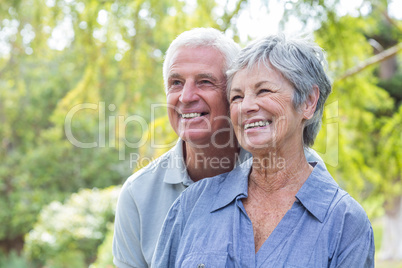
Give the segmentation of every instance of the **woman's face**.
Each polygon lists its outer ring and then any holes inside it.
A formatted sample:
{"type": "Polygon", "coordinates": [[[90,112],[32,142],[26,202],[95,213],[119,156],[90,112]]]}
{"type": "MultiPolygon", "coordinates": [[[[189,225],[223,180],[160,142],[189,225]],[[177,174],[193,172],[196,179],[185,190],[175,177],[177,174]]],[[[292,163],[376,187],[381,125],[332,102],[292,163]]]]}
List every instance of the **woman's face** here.
{"type": "Polygon", "coordinates": [[[294,149],[302,147],[303,113],[295,109],[292,102],[294,91],[293,86],[276,70],[270,64],[268,69],[265,65],[261,64],[260,66],[254,66],[251,70],[245,69],[241,70],[235,74],[232,82],[229,100],[230,102],[230,113],[235,132],[241,146],[252,153],[274,151],[285,148],[294,149]]]}

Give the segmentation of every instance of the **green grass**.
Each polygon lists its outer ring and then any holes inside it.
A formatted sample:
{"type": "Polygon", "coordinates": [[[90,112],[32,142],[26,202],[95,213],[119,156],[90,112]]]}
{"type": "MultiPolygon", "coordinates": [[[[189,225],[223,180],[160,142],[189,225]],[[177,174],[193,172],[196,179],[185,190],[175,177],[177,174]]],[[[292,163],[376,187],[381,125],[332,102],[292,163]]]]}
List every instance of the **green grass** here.
{"type": "Polygon", "coordinates": [[[402,261],[379,261],[377,260],[375,264],[375,267],[378,268],[402,268],[402,261]]]}
{"type": "Polygon", "coordinates": [[[372,225],[374,234],[374,238],[376,253],[380,251],[378,250],[381,248],[383,229],[383,225],[381,219],[376,219],[372,221],[372,225]]]}
{"type": "Polygon", "coordinates": [[[378,258],[377,257],[381,247],[383,230],[383,225],[381,219],[376,219],[372,221],[372,225],[374,234],[374,238],[376,251],[376,256],[375,267],[378,268],[402,268],[402,261],[386,261],[378,260],[378,258]]]}

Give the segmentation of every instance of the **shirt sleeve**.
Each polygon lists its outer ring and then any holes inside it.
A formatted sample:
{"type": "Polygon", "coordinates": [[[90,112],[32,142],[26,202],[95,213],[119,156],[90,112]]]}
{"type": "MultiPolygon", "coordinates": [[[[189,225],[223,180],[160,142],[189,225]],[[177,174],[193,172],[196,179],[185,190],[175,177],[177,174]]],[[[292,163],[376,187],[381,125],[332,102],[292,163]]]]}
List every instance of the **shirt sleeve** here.
{"type": "Polygon", "coordinates": [[[180,201],[179,197],[173,204],[168,213],[163,225],[153,257],[151,268],[174,268],[179,245],[180,239],[182,235],[182,231],[184,224],[183,212],[181,208],[180,201]]]}
{"type": "Polygon", "coordinates": [[[371,224],[364,211],[360,211],[360,213],[350,213],[346,214],[343,229],[339,236],[340,237],[339,246],[335,258],[336,260],[331,267],[357,267],[355,268],[364,267],[374,267],[375,262],[374,261],[375,248],[373,230],[371,224]]]}
{"type": "Polygon", "coordinates": [[[117,205],[115,219],[113,243],[113,249],[112,249],[114,258],[113,261],[115,265],[119,268],[148,267],[142,251],[140,240],[140,225],[138,209],[126,184],[122,189],[120,193],[117,205]]]}

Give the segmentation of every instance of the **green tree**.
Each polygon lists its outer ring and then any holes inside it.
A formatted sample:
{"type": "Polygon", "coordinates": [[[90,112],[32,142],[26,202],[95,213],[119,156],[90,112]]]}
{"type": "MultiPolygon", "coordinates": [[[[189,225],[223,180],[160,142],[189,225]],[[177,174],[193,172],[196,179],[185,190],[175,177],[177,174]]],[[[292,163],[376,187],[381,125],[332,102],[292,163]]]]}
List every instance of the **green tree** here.
{"type": "MultiPolygon", "coordinates": [[[[224,5],[223,17],[216,23],[218,16],[214,10],[217,5],[214,1],[199,1],[194,9],[190,3],[179,1],[136,0],[132,1],[69,1],[65,0],[43,1],[0,1],[0,110],[1,136],[0,167],[0,247],[6,252],[14,248],[21,251],[24,236],[32,227],[42,207],[54,200],[61,201],[82,188],[102,188],[123,182],[132,172],[129,161],[130,153],[136,153],[149,134],[148,124],[155,119],[156,131],[167,133],[166,109],[158,109],[152,114],[151,103],[165,103],[162,79],[162,67],[163,55],[171,40],[182,31],[198,26],[215,26],[225,30],[238,12],[243,1],[239,0],[233,9],[224,5]]],[[[142,153],[152,156],[155,152],[143,149],[142,153]]]]}
{"type": "MultiPolygon", "coordinates": [[[[361,5],[370,11],[365,14],[340,16],[336,12],[339,1],[334,1],[328,5],[320,2],[298,1],[296,9],[289,10],[288,15],[296,13],[306,21],[313,19],[320,22],[315,33],[316,39],[328,52],[329,68],[334,76],[333,93],[328,102],[336,102],[338,115],[339,135],[331,137],[325,130],[320,133],[316,146],[316,150],[325,152],[327,144],[338,144],[338,164],[333,166],[328,166],[331,173],[345,189],[363,205],[371,218],[384,213],[389,226],[385,226],[383,244],[386,248],[383,257],[402,259],[402,254],[396,249],[401,248],[399,239],[389,232],[400,233],[402,224],[402,191],[401,184],[402,174],[400,149],[402,137],[399,130],[402,123],[400,115],[401,91],[400,85],[402,81],[399,74],[402,68],[401,58],[396,55],[402,48],[402,23],[388,16],[388,0],[379,1],[363,1],[361,5]]],[[[324,124],[334,122],[324,119],[324,124]]]]}
{"type": "MultiPolygon", "coordinates": [[[[233,34],[233,38],[238,41],[236,18],[246,7],[247,1],[238,0],[233,2],[201,1],[136,0],[132,1],[59,0],[39,1],[34,0],[4,1],[0,2],[0,211],[0,248],[7,252],[13,249],[22,250],[24,235],[31,230],[42,207],[55,200],[60,202],[81,188],[102,188],[115,184],[121,184],[137,166],[130,165],[130,153],[138,153],[142,156],[156,157],[168,148],[150,148],[150,137],[156,138],[156,144],[170,144],[176,138],[169,126],[164,107],[152,110],[152,104],[165,104],[162,77],[162,64],[164,52],[176,35],[190,28],[211,26],[233,34]]],[[[328,100],[322,129],[314,146],[323,156],[331,173],[343,187],[365,207],[371,217],[379,215],[388,198],[401,196],[400,139],[400,81],[398,73],[389,80],[379,79],[378,62],[365,68],[357,68],[375,55],[370,42],[382,33],[390,33],[384,40],[401,43],[401,22],[386,17],[387,0],[361,2],[372,11],[353,16],[337,14],[339,1],[291,1],[284,3],[287,7],[284,22],[291,16],[296,16],[306,23],[313,21],[316,26],[314,34],[317,42],[328,52],[329,71],[334,79],[333,93],[328,100]],[[392,21],[387,27],[384,21],[392,21]]]]}

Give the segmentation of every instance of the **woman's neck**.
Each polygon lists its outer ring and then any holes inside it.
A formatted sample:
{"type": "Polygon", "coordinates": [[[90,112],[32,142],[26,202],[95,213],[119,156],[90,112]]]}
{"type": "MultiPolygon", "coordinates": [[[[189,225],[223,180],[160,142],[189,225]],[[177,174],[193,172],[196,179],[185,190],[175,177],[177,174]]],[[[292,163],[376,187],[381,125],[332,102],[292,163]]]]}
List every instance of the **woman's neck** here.
{"type": "Polygon", "coordinates": [[[253,155],[253,159],[252,170],[249,177],[249,186],[252,190],[255,186],[261,191],[268,193],[271,193],[283,189],[297,192],[311,173],[313,169],[308,163],[305,157],[303,147],[287,152],[279,150],[271,150],[270,152],[259,155],[253,155]]]}

